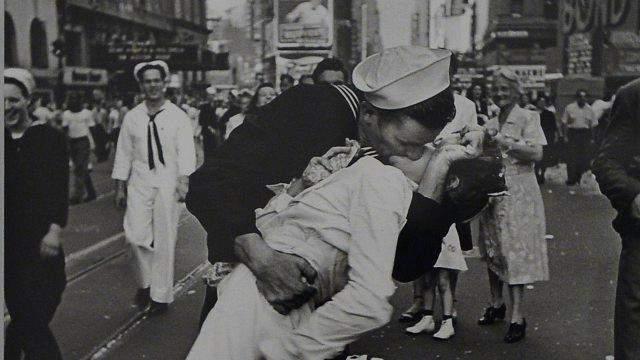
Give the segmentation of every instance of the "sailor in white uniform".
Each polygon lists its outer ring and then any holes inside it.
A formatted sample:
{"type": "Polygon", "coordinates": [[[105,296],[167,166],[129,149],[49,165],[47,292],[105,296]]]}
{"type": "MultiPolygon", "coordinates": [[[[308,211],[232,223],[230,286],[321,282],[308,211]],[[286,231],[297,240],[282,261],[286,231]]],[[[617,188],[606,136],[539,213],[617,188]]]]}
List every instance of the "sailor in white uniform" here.
{"type": "Polygon", "coordinates": [[[179,202],[183,202],[188,188],[188,176],[195,171],[196,159],[192,128],[188,116],[179,108],[165,98],[169,68],[163,60],[137,64],[133,72],[144,94],[144,101],[127,113],[121,126],[112,176],[116,181],[116,201],[119,206],[127,205],[123,224],[126,238],[131,247],[133,263],[139,287],[135,302],[141,307],[149,306],[149,313],[160,313],[166,311],[173,298],[174,256],[178,230],[179,202]]]}

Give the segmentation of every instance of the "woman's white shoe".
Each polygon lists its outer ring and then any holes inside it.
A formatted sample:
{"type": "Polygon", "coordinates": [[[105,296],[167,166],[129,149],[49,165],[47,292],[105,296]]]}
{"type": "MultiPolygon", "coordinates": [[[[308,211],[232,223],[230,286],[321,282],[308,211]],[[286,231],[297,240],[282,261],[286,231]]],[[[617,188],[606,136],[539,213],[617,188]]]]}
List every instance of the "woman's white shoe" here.
{"type": "Polygon", "coordinates": [[[447,340],[453,336],[455,335],[455,333],[452,319],[448,319],[443,321],[440,328],[437,333],[436,332],[433,336],[434,338],[440,340],[447,340]]]}
{"type": "Polygon", "coordinates": [[[412,334],[418,334],[424,332],[431,332],[435,330],[435,323],[432,315],[424,315],[419,322],[412,326],[405,329],[405,331],[412,334]]]}

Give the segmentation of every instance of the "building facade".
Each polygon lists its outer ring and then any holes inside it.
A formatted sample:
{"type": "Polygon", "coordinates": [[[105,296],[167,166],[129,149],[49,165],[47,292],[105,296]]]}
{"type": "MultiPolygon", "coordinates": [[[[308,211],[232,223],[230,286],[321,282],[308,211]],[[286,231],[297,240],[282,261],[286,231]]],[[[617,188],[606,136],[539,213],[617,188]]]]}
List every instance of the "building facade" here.
{"type": "Polygon", "coordinates": [[[65,65],[71,67],[79,67],[97,69],[106,69],[109,75],[110,85],[116,89],[135,90],[135,85],[131,72],[133,65],[138,62],[155,58],[166,60],[174,74],[172,85],[190,87],[204,82],[203,68],[197,65],[202,62],[206,46],[208,30],[206,26],[206,0],[66,0],[61,2],[63,6],[59,11],[63,20],[64,36],[66,48],[65,65]]]}
{"type": "Polygon", "coordinates": [[[32,70],[36,77],[40,91],[88,91],[95,87],[120,92],[134,92],[138,90],[131,72],[134,63],[154,58],[160,58],[168,61],[178,83],[184,86],[194,86],[204,81],[203,71],[206,67],[206,43],[208,31],[206,27],[206,0],[12,0],[8,0],[5,9],[5,66],[21,66],[32,70]],[[53,51],[59,51],[59,58],[53,51]]]}
{"type": "Polygon", "coordinates": [[[564,50],[562,54],[562,71],[564,75],[559,87],[559,94],[565,103],[572,101],[577,88],[585,88],[593,98],[599,98],[613,92],[621,85],[640,76],[640,3],[636,0],[601,0],[570,1],[564,0],[561,2],[560,17],[561,31],[557,34],[564,50]]]}
{"type": "Polygon", "coordinates": [[[38,91],[43,92],[51,91],[56,81],[58,72],[58,60],[51,52],[51,42],[58,38],[58,22],[55,2],[50,0],[6,0],[5,5],[5,52],[4,67],[19,67],[31,70],[35,77],[38,91]]]}

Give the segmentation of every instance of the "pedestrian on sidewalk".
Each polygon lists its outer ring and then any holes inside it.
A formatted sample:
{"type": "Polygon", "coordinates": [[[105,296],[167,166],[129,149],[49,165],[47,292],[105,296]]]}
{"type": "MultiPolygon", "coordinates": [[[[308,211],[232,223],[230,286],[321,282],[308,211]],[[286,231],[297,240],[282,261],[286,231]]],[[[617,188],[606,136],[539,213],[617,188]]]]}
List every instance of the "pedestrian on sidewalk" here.
{"type": "Polygon", "coordinates": [[[605,132],[603,142],[594,160],[594,173],[602,191],[610,200],[618,214],[612,224],[622,239],[622,250],[620,255],[615,308],[614,331],[614,347],[616,360],[640,359],[640,171],[640,143],[638,139],[640,135],[640,78],[626,85],[619,90],[614,101],[608,127],[605,132]]]}
{"type": "Polygon", "coordinates": [[[211,86],[206,89],[207,97],[207,101],[199,107],[199,118],[198,120],[202,130],[201,130],[203,145],[203,151],[205,159],[209,157],[212,152],[218,147],[218,140],[221,136],[220,133],[220,129],[216,112],[217,108],[216,100],[217,90],[215,87],[211,86]]]}
{"type": "Polygon", "coordinates": [[[555,144],[558,131],[557,126],[557,120],[554,114],[547,109],[547,97],[541,94],[536,101],[537,110],[540,115],[541,126],[548,144],[543,147],[543,157],[541,161],[535,163],[535,170],[537,179],[539,184],[545,184],[545,175],[546,169],[556,164],[556,149],[555,144]]]}
{"type": "Polygon", "coordinates": [[[491,303],[478,323],[482,325],[488,325],[505,318],[506,308],[503,298],[503,287],[507,283],[511,304],[510,325],[504,341],[510,343],[519,341],[526,336],[526,324],[523,309],[524,286],[539,281],[548,280],[549,274],[545,232],[545,219],[544,206],[534,170],[534,162],[542,159],[542,146],[547,144],[540,122],[539,114],[522,108],[517,104],[523,89],[515,72],[500,68],[494,77],[495,102],[501,109],[499,117],[488,122],[485,126],[502,153],[506,184],[510,195],[491,199],[489,206],[479,217],[479,247],[483,260],[487,263],[491,296],[491,303]]]}
{"type": "Polygon", "coordinates": [[[91,152],[95,147],[95,143],[90,129],[95,125],[93,114],[89,109],[83,109],[84,97],[81,93],[73,92],[68,95],[67,102],[67,107],[62,116],[62,126],[69,139],[70,150],[70,154],[73,164],[74,184],[72,193],[70,199],[70,204],[77,204],[88,201],[94,200],[97,196],[92,180],[90,172],[90,166],[91,152]]]}
{"type": "Polygon", "coordinates": [[[62,358],[59,348],[49,325],[59,304],[66,284],[65,261],[60,233],[67,223],[69,182],[69,166],[66,140],[63,134],[45,122],[31,117],[28,108],[35,85],[34,77],[24,69],[9,68],[4,70],[5,132],[5,185],[4,292],[7,309],[11,319],[6,329],[6,340],[4,354],[5,360],[19,360],[23,353],[27,359],[39,359],[58,360],[62,358]]]}
{"type": "Polygon", "coordinates": [[[195,148],[190,120],[182,110],[165,98],[169,68],[163,60],[137,64],[133,73],[144,94],[144,101],[127,113],[121,126],[112,176],[116,181],[116,203],[120,206],[127,205],[124,220],[124,231],[133,255],[133,264],[139,287],[136,297],[136,303],[143,308],[149,305],[147,309],[151,314],[165,312],[173,299],[174,253],[177,237],[179,213],[179,202],[183,202],[188,188],[188,177],[196,168],[195,148]]]}
{"type": "Polygon", "coordinates": [[[587,102],[587,92],[581,89],[576,92],[576,101],[571,103],[566,107],[562,117],[562,123],[564,130],[564,141],[567,145],[567,168],[568,178],[566,184],[570,186],[578,184],[582,176],[589,168],[595,139],[594,132],[598,123],[594,113],[591,107],[587,102]]]}

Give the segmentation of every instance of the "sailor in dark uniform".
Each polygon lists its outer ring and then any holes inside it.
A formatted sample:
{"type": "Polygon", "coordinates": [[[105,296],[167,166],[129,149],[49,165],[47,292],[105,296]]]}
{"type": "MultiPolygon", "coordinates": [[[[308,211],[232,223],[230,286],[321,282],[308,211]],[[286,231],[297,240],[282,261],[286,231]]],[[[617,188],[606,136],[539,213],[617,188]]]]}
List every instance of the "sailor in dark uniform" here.
{"type": "MultiPolygon", "coordinates": [[[[261,109],[255,116],[248,116],[242,125],[236,129],[223,146],[190,177],[190,187],[186,202],[188,210],[195,215],[207,231],[208,258],[211,263],[243,261],[257,277],[260,290],[278,312],[285,313],[305,303],[316,292],[312,285],[315,273],[312,267],[299,257],[274,251],[265,244],[256,228],[254,210],[264,206],[273,195],[265,185],[287,182],[301,175],[311,158],[325,153],[332,147],[343,145],[346,138],[355,139],[358,135],[358,123],[361,99],[353,89],[345,85],[303,85],[292,88],[261,109]]],[[[442,239],[454,221],[451,212],[432,197],[414,193],[406,224],[399,238],[393,277],[402,281],[412,281],[432,267],[438,257],[442,239]]],[[[217,300],[215,287],[208,287],[201,318],[202,322],[217,300]]],[[[479,147],[482,132],[470,131],[461,141],[476,151],[479,147]]],[[[444,77],[449,76],[445,68],[444,77]]],[[[380,95],[371,90],[373,96],[380,95]]]]}
{"type": "Polygon", "coordinates": [[[5,359],[21,359],[22,352],[27,359],[61,359],[61,353],[49,325],[60,302],[66,283],[64,254],[62,250],[60,233],[67,221],[68,211],[69,171],[67,145],[64,135],[45,122],[33,118],[27,113],[30,97],[35,85],[33,77],[27,70],[15,68],[4,69],[5,131],[5,274],[5,300],[11,320],[6,330],[5,359]]]}

